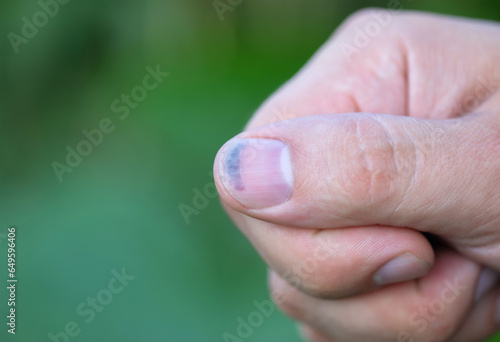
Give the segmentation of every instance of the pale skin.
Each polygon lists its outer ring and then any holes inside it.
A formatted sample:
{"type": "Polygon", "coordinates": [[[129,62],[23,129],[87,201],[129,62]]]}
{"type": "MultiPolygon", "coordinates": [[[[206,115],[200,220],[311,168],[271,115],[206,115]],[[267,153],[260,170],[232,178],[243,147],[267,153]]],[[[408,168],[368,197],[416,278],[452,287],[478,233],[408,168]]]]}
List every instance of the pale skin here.
{"type": "MultiPolygon", "coordinates": [[[[278,306],[301,324],[302,333],[311,341],[481,341],[495,333],[500,326],[500,288],[495,279],[500,266],[500,25],[492,22],[414,12],[402,12],[392,15],[388,24],[363,47],[350,54],[345,52],[347,44],[355,47],[356,30],[375,20],[370,9],[359,12],[348,18],[303,69],[265,102],[237,138],[271,139],[275,151],[289,151],[293,181],[286,177],[279,178],[274,188],[263,188],[257,167],[269,159],[258,157],[264,142],[241,154],[241,158],[247,158],[242,167],[253,166],[251,175],[241,171],[239,188],[233,191],[227,176],[221,176],[229,147],[221,148],[215,163],[215,180],[223,205],[235,223],[249,239],[269,266],[270,291],[278,306]],[[378,272],[390,261],[401,256],[402,264],[391,263],[392,273],[378,272]],[[269,189],[286,191],[289,184],[291,195],[275,196],[269,189]],[[424,233],[438,237],[439,242],[431,244],[424,233]]],[[[282,170],[289,164],[281,160],[282,170]]]]}

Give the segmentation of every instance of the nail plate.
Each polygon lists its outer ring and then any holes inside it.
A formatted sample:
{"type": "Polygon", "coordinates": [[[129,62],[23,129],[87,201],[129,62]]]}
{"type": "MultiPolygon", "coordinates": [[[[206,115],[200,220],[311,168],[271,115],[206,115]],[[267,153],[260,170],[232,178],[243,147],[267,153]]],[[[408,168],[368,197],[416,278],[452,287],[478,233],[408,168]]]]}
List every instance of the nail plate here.
{"type": "Polygon", "coordinates": [[[483,296],[487,292],[495,285],[499,277],[499,273],[490,269],[485,267],[481,272],[478,281],[476,285],[475,302],[478,302],[483,296]]]}
{"type": "Polygon", "coordinates": [[[424,275],[429,271],[430,267],[428,264],[421,259],[410,253],[406,253],[389,261],[376,272],[373,279],[378,285],[385,285],[393,283],[401,282],[418,278],[424,275]]]}
{"type": "Polygon", "coordinates": [[[261,139],[252,138],[248,139],[235,139],[228,143],[220,158],[219,170],[222,182],[230,194],[243,205],[250,209],[257,209],[269,207],[286,202],[291,196],[293,189],[293,173],[289,150],[286,144],[280,140],[274,139],[261,139]]]}

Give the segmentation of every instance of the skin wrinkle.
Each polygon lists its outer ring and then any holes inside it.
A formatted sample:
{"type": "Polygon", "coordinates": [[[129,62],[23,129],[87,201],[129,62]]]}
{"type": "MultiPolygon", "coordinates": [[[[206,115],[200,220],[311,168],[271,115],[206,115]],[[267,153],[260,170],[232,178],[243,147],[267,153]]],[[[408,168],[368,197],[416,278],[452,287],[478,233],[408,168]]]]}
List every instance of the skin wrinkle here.
{"type": "Polygon", "coordinates": [[[355,112],[362,112],[361,108],[358,101],[355,96],[350,96],[350,98],[352,101],[353,105],[355,109],[355,112]]]}
{"type": "Polygon", "coordinates": [[[400,46],[400,52],[402,56],[403,64],[403,75],[405,91],[404,90],[405,97],[404,101],[405,105],[405,109],[404,116],[409,116],[411,108],[410,88],[410,84],[409,55],[409,47],[406,45],[405,40],[400,37],[397,46],[400,46]]]}
{"type": "MultiPolygon", "coordinates": [[[[397,170],[397,160],[395,147],[394,141],[392,137],[389,133],[386,127],[380,119],[380,115],[374,115],[370,118],[381,128],[391,147],[390,157],[391,156],[389,163],[394,162],[397,170]]],[[[369,165],[368,169],[372,175],[377,173],[374,165],[369,165]]],[[[393,178],[390,174],[387,184],[390,188],[393,183],[393,178]]],[[[392,192],[392,189],[388,189],[388,193],[389,199],[392,192]]],[[[370,185],[368,189],[371,189],[373,181],[370,177],[370,185]]],[[[377,188],[375,191],[370,191],[372,194],[378,192],[377,188]]],[[[372,203],[375,203],[375,199],[372,197],[372,203]]],[[[365,152],[364,154],[365,161],[367,160],[365,152]]],[[[359,131],[359,126],[358,129],[358,135],[361,135],[359,131]]],[[[393,171],[386,170],[390,173],[393,171]]],[[[378,222],[376,223],[382,224],[382,222],[378,222]]],[[[388,166],[389,168],[392,166],[388,166]]],[[[396,182],[398,181],[396,178],[396,182]]],[[[364,147],[366,146],[362,145],[364,147]]]]}
{"type": "MultiPolygon", "coordinates": [[[[411,178],[409,183],[404,191],[402,192],[403,194],[402,198],[399,201],[399,203],[393,212],[391,218],[395,216],[405,201],[413,186],[415,182],[415,180],[417,173],[417,158],[416,145],[411,136],[407,130],[406,126],[403,126],[406,135],[411,142],[412,144],[414,156],[415,156],[414,161],[414,166],[412,169],[411,178]]],[[[394,144],[391,138],[386,129],[386,133],[389,137],[390,138],[393,145],[393,150],[394,148],[394,144]]]]}
{"type": "MultiPolygon", "coordinates": [[[[460,107],[459,105],[460,112],[454,113],[454,117],[462,117],[477,112],[480,108],[497,94],[499,87],[497,86],[494,90],[490,92],[489,89],[487,95],[482,97],[483,98],[478,98],[474,97],[475,100],[477,100],[474,107],[473,107],[468,110],[464,110],[468,104],[462,100],[460,107]]],[[[479,82],[476,82],[474,87],[467,92],[472,94],[474,90],[476,90],[479,85],[479,82]]],[[[488,76],[482,75],[487,81],[489,86],[489,80],[488,76]]],[[[473,95],[468,96],[464,93],[464,97],[468,98],[473,95]]],[[[476,93],[473,94],[476,95],[476,93]]]]}
{"type": "MultiPolygon", "coordinates": [[[[383,129],[384,133],[388,140],[391,146],[391,151],[392,159],[394,162],[396,167],[397,173],[396,177],[399,176],[399,169],[397,163],[396,152],[394,140],[393,141],[392,135],[390,135],[385,125],[384,125],[382,120],[380,120],[379,116],[375,116],[374,118],[379,124],[382,129],[383,129]]],[[[392,180],[389,181],[389,186],[393,185],[392,184],[392,180]]],[[[389,193],[393,192],[391,191],[393,190],[389,189],[389,193]]]]}
{"type": "MultiPolygon", "coordinates": [[[[335,156],[330,155],[330,157],[326,157],[326,162],[327,174],[329,179],[326,185],[327,191],[332,203],[334,198],[335,198],[337,194],[335,194],[330,184],[334,184],[334,180],[330,182],[330,179],[335,177],[336,176],[333,171],[336,168],[332,168],[331,163],[331,161],[335,160],[335,156]]],[[[334,136],[334,126],[330,126],[329,131],[327,135],[327,139],[326,146],[331,147],[334,152],[332,153],[335,153],[336,149],[334,145],[332,140],[334,136]]],[[[345,142],[346,136],[344,136],[342,142],[345,147],[345,142]]]]}
{"type": "MultiPolygon", "coordinates": [[[[451,241],[460,240],[457,243],[459,250],[469,254],[475,254],[480,255],[483,253],[489,254],[491,250],[491,254],[500,254],[500,238],[495,236],[497,232],[493,232],[488,229],[486,229],[482,235],[479,235],[484,239],[480,240],[476,238],[477,239],[467,240],[466,244],[460,238],[456,239],[448,239],[451,241]],[[495,237],[492,240],[490,236],[495,237]],[[497,243],[492,243],[492,241],[495,242],[497,243]]],[[[496,219],[496,225],[500,227],[500,219],[496,219]]],[[[500,271],[500,266],[499,264],[497,270],[500,271]]]]}
{"type": "MultiPolygon", "coordinates": [[[[477,227],[471,235],[470,232],[464,232],[463,234],[457,235],[452,238],[447,238],[447,240],[452,242],[462,248],[468,248],[472,249],[479,248],[484,248],[484,246],[489,244],[493,241],[499,241],[499,237],[496,237],[496,232],[491,230],[486,225],[477,227]]],[[[496,225],[500,224],[498,221],[496,225]]]]}
{"type": "MultiPolygon", "coordinates": [[[[355,136],[358,143],[357,145],[360,147],[360,154],[361,158],[363,161],[363,165],[365,169],[368,169],[369,167],[367,160],[365,151],[366,147],[361,138],[362,136],[360,133],[360,128],[357,120],[352,120],[354,121],[355,129],[355,136]]],[[[368,177],[369,179],[368,178],[369,183],[367,189],[371,189],[372,185],[372,177],[368,177]]],[[[373,193],[369,190],[368,193],[370,194],[373,193]]]]}
{"type": "MultiPolygon", "coordinates": [[[[341,157],[336,156],[332,156],[329,158],[327,158],[328,163],[327,164],[328,170],[342,169],[342,167],[336,167],[336,165],[330,165],[336,162],[345,160],[345,148],[335,149],[334,147],[334,151],[343,152],[341,157]]],[[[343,178],[336,182],[332,182],[332,184],[336,184],[340,185],[345,184],[348,180],[345,179],[348,173],[344,172],[340,172],[339,174],[334,176],[343,178]]],[[[330,139],[333,139],[335,130],[333,125],[331,128],[331,134],[328,134],[329,141],[328,146],[332,146],[333,144],[330,139]]],[[[343,138],[342,142],[342,146],[348,146],[347,142],[348,134],[346,134],[341,138],[343,138]]],[[[335,191],[330,186],[326,186],[334,199],[339,194],[332,193],[335,191]]],[[[348,218],[344,215],[339,217],[344,220],[348,218]]],[[[328,174],[333,176],[333,170],[328,174]]],[[[345,186],[342,190],[347,193],[345,186]]],[[[344,121],[343,123],[344,127],[347,128],[344,121]]]]}
{"type": "Polygon", "coordinates": [[[373,191],[371,189],[373,188],[374,180],[373,176],[376,172],[370,172],[370,170],[374,170],[374,166],[373,163],[369,163],[370,159],[368,158],[367,157],[366,149],[367,147],[365,142],[366,141],[359,137],[361,137],[360,130],[360,126],[356,124],[356,132],[358,137],[358,141],[359,141],[363,142],[360,145],[362,149],[362,155],[365,167],[369,172],[370,177],[368,177],[369,183],[367,188],[368,190],[368,194],[371,195],[370,201],[371,203],[375,203],[375,201],[373,197],[373,195],[376,191],[377,190],[373,191]]]}

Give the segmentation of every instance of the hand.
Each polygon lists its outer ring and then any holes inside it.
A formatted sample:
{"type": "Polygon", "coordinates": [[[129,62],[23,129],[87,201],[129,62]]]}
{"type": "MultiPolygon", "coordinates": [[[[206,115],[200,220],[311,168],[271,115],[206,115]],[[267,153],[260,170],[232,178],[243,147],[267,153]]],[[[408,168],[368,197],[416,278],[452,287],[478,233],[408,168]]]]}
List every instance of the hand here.
{"type": "Polygon", "coordinates": [[[348,19],[302,70],[261,106],[243,133],[228,142],[219,152],[214,167],[216,184],[227,212],[270,266],[270,288],[275,301],[288,315],[304,323],[304,332],[311,341],[477,341],[494,333],[500,325],[500,287],[495,286],[497,275],[493,270],[500,270],[500,59],[500,24],[412,12],[392,14],[387,11],[370,9],[357,13],[348,19]],[[426,236],[433,236],[433,245],[426,236]]]}

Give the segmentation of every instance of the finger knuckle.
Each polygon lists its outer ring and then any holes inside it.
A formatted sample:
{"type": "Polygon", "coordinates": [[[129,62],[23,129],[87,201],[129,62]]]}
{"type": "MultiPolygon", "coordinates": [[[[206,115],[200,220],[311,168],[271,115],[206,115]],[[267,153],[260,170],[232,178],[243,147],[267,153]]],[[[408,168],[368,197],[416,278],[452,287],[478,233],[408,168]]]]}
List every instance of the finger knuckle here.
{"type": "Polygon", "coordinates": [[[338,185],[341,193],[348,203],[355,204],[350,206],[351,214],[355,215],[365,211],[370,212],[378,206],[392,202],[404,192],[404,188],[408,185],[415,172],[416,154],[414,144],[408,139],[395,139],[394,132],[389,132],[379,120],[372,116],[366,116],[362,117],[356,116],[345,121],[344,130],[345,138],[343,146],[337,150],[337,154],[331,158],[337,162],[336,169],[340,171],[338,175],[339,179],[338,185]]]}
{"type": "Polygon", "coordinates": [[[378,11],[382,10],[381,8],[371,7],[367,7],[365,8],[359,9],[354,12],[348,16],[342,24],[341,28],[350,29],[351,29],[361,24],[374,19],[372,14],[376,11],[378,11]]]}
{"type": "Polygon", "coordinates": [[[399,18],[402,13],[409,18],[413,15],[406,12],[402,12],[401,7],[396,5],[389,8],[382,8],[370,7],[361,9],[356,11],[346,18],[340,27],[338,31],[343,33],[354,34],[355,39],[358,39],[358,47],[362,47],[360,45],[368,44],[373,38],[382,41],[381,37],[391,35],[396,32],[400,32],[404,26],[399,18]]]}

